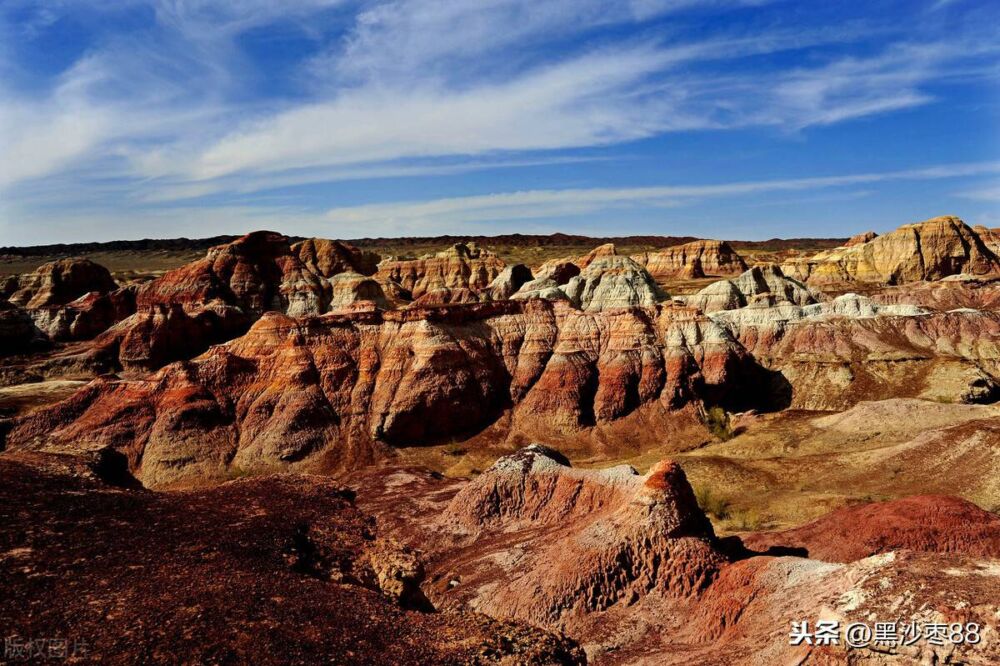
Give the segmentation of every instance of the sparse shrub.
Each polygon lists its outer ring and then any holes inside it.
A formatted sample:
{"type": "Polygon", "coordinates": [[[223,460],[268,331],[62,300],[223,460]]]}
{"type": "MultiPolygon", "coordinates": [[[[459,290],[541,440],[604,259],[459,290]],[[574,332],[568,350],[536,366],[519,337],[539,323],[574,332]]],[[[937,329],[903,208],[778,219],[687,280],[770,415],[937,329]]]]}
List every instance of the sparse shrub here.
{"type": "Polygon", "coordinates": [[[699,506],[704,512],[711,515],[720,520],[727,519],[730,515],[730,499],[715,493],[709,487],[700,487],[696,493],[696,499],[699,506]]]}
{"type": "Polygon", "coordinates": [[[717,406],[713,406],[706,410],[704,420],[706,426],[711,434],[717,439],[724,442],[733,438],[735,434],[731,427],[729,414],[721,407],[717,406]]]}
{"type": "Polygon", "coordinates": [[[753,531],[761,528],[765,523],[758,511],[751,509],[734,511],[731,514],[732,519],[730,525],[732,529],[739,531],[753,531]]]}

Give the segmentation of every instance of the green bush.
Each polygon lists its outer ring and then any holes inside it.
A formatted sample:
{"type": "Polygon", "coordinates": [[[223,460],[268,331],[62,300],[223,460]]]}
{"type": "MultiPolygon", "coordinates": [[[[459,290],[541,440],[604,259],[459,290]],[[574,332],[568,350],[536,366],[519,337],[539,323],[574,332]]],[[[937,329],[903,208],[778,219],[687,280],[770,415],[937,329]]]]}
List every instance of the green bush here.
{"type": "Polygon", "coordinates": [[[727,519],[730,515],[730,500],[727,498],[712,492],[711,488],[703,487],[697,490],[696,495],[696,499],[699,506],[704,512],[711,515],[720,520],[727,519]]]}
{"type": "Polygon", "coordinates": [[[735,435],[731,427],[729,414],[721,407],[717,406],[713,406],[706,410],[704,420],[706,426],[711,434],[717,439],[724,442],[732,439],[735,435]]]}

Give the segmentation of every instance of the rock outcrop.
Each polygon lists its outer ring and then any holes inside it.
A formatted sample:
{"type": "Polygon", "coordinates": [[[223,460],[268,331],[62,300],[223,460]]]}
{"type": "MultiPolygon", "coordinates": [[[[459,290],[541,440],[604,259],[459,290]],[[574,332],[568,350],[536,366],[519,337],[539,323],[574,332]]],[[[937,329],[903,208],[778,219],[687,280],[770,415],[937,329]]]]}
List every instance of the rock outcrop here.
{"type": "MultiPolygon", "coordinates": [[[[468,306],[294,319],[274,312],[264,316],[244,335],[189,362],[174,364],[147,378],[133,381],[98,379],[62,405],[32,413],[17,423],[8,437],[8,447],[65,451],[110,446],[127,453],[133,470],[149,486],[222,476],[230,469],[266,469],[296,464],[341,468],[371,460],[384,444],[408,445],[483,429],[506,413],[502,431],[569,437],[638,412],[662,426],[674,411],[700,398],[715,402],[736,395],[757,369],[726,331],[696,311],[676,305],[608,312],[582,312],[562,303],[502,301],[468,306]]],[[[658,435],[649,425],[634,438],[638,442],[658,435]]]]}
{"type": "Polygon", "coordinates": [[[63,636],[71,617],[73,636],[62,644],[73,660],[106,664],[171,663],[180,655],[192,663],[234,662],[260,664],[319,663],[356,664],[583,664],[586,658],[573,640],[520,623],[496,620],[470,613],[416,612],[412,602],[421,567],[413,554],[378,536],[373,521],[354,507],[353,494],[326,477],[285,475],[235,481],[208,490],[163,494],[132,488],[126,470],[108,456],[82,460],[67,456],[7,453],[0,458],[0,548],[4,563],[0,622],[13,637],[63,636]]]}
{"type": "Polygon", "coordinates": [[[595,616],[615,607],[629,606],[646,597],[683,599],[697,594],[710,583],[726,559],[715,550],[712,526],[699,508],[681,467],[672,461],[661,461],[644,477],[628,466],[589,471],[575,470],[561,455],[545,446],[533,445],[500,460],[456,494],[441,518],[444,535],[453,534],[464,547],[459,557],[448,559],[452,578],[462,581],[457,587],[437,586],[432,595],[442,607],[477,610],[499,618],[515,618],[574,631],[601,624],[595,616]],[[518,558],[501,557],[512,532],[525,535],[518,541],[518,558]]]}
{"type": "Polygon", "coordinates": [[[839,509],[811,523],[789,530],[751,535],[743,540],[748,547],[760,551],[776,546],[804,549],[810,558],[834,562],[849,562],[900,549],[923,552],[950,553],[1000,559],[1000,516],[982,509],[970,502],[956,497],[935,495],[921,495],[883,502],[865,504],[839,509]]]}
{"type": "Polygon", "coordinates": [[[582,310],[590,312],[639,306],[650,307],[667,297],[644,268],[628,257],[609,255],[594,259],[586,264],[580,274],[570,279],[562,289],[570,301],[582,310]]]}
{"type": "Polygon", "coordinates": [[[478,292],[486,290],[490,284],[505,268],[504,262],[495,254],[479,247],[474,243],[458,244],[447,250],[434,254],[411,260],[388,259],[379,264],[379,276],[396,283],[409,292],[414,300],[419,299],[424,293],[440,289],[455,289],[466,288],[478,292]]]}
{"type": "Polygon", "coordinates": [[[0,357],[24,352],[43,341],[39,331],[35,326],[30,314],[24,309],[0,298],[0,357]]]}
{"type": "Polygon", "coordinates": [[[709,240],[702,240],[667,248],[659,251],[640,254],[632,257],[640,264],[658,281],[681,277],[697,277],[697,273],[692,267],[693,263],[699,265],[702,275],[722,276],[727,275],[737,275],[747,270],[747,265],[741,256],[725,241],[709,240]]]}
{"type": "Polygon", "coordinates": [[[366,276],[374,275],[377,271],[380,258],[377,254],[359,249],[341,241],[314,238],[299,242],[291,246],[291,250],[310,271],[318,275],[328,278],[341,273],[354,273],[366,276]]]}
{"type": "Polygon", "coordinates": [[[845,243],[844,247],[851,247],[857,245],[861,245],[875,239],[878,235],[873,231],[866,231],[853,236],[845,243]]]}
{"type": "Polygon", "coordinates": [[[783,264],[782,268],[787,275],[810,284],[838,283],[855,281],[894,284],[925,280],[934,280],[957,274],[984,275],[1000,273],[1000,259],[977,232],[956,217],[939,217],[923,222],[904,225],[894,231],[862,243],[822,252],[809,258],[795,259],[783,264]]]}
{"type": "Polygon", "coordinates": [[[817,303],[820,296],[798,281],[787,277],[777,265],[769,264],[754,267],[733,279],[714,282],[697,293],[684,299],[686,303],[707,313],[742,308],[754,303],[763,307],[781,304],[789,304],[801,306],[817,303]]]}
{"type": "Polygon", "coordinates": [[[538,270],[538,277],[524,284],[512,298],[519,300],[538,298],[548,300],[567,300],[580,309],[591,312],[621,308],[653,306],[667,297],[644,268],[631,258],[617,255],[614,245],[608,244],[597,248],[589,254],[575,262],[560,260],[545,264],[538,270]]]}
{"type": "Polygon", "coordinates": [[[515,265],[507,266],[490,284],[486,292],[490,300],[503,300],[508,299],[515,293],[525,284],[533,280],[533,275],[529,268],[520,263],[515,265]]]}
{"type": "Polygon", "coordinates": [[[18,277],[16,288],[9,297],[10,302],[30,310],[65,305],[89,293],[103,294],[114,290],[117,286],[107,269],[85,258],[74,258],[54,261],[44,264],[31,273],[27,273],[18,277]]]}

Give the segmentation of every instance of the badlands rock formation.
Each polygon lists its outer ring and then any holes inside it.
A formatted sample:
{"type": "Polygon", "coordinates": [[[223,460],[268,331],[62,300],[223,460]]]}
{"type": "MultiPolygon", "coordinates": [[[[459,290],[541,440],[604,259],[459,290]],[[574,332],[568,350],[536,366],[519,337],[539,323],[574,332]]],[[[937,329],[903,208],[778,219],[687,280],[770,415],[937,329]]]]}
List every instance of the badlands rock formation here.
{"type": "Polygon", "coordinates": [[[39,331],[35,326],[29,313],[22,308],[4,300],[0,300],[0,356],[4,356],[19,353],[26,351],[39,342],[39,331]]]}
{"type": "Polygon", "coordinates": [[[345,243],[331,240],[314,238],[299,242],[291,247],[292,252],[296,254],[301,262],[313,273],[328,278],[341,273],[354,273],[367,276],[374,275],[377,271],[380,258],[377,254],[361,250],[345,243]]]}
{"type": "Polygon", "coordinates": [[[866,231],[853,236],[845,243],[845,247],[851,247],[857,245],[861,245],[875,239],[878,235],[873,231],[866,231]]]}
{"type": "Polygon", "coordinates": [[[406,591],[418,590],[420,567],[414,554],[378,536],[373,521],[354,507],[353,494],[326,477],[278,476],[239,480],[206,490],[162,494],[131,488],[126,471],[111,458],[75,459],[67,456],[7,454],[0,456],[0,551],[3,555],[3,593],[0,597],[0,624],[14,637],[66,637],[68,649],[77,650],[74,661],[116,664],[189,662],[275,664],[304,663],[371,664],[583,664],[584,654],[571,640],[530,626],[468,613],[410,611],[406,591]]]}
{"type": "Polygon", "coordinates": [[[713,283],[696,294],[685,299],[688,304],[707,313],[742,308],[750,304],[759,305],[764,307],[787,303],[802,306],[818,302],[819,296],[804,285],[797,281],[786,277],[778,266],[770,264],[761,266],[756,266],[731,280],[723,280],[713,283]]]}
{"type": "Polygon", "coordinates": [[[671,461],[660,461],[644,478],[628,466],[588,472],[573,469],[561,455],[544,446],[533,445],[499,461],[456,495],[442,517],[443,524],[452,528],[460,544],[469,544],[460,557],[449,560],[450,574],[463,582],[458,587],[435,590],[443,607],[478,610],[495,617],[517,618],[567,629],[593,626],[594,614],[651,595],[682,599],[695,595],[709,584],[725,559],[713,546],[714,533],[680,467],[671,461]],[[532,535],[519,539],[520,558],[499,558],[484,566],[485,554],[500,551],[506,534],[523,529],[532,535]],[[480,593],[487,584],[494,589],[490,595],[480,593]]]}
{"type": "Polygon", "coordinates": [[[598,247],[587,255],[574,261],[560,260],[549,262],[540,267],[536,278],[523,284],[512,297],[518,300],[537,298],[548,300],[567,300],[580,309],[591,312],[634,307],[650,307],[667,298],[648,272],[633,259],[618,255],[613,243],[598,247]]]}
{"type": "Polygon", "coordinates": [[[640,254],[633,257],[639,264],[643,265],[654,278],[659,281],[675,277],[695,277],[693,266],[697,263],[703,275],[721,276],[739,274],[747,270],[747,265],[741,256],[725,241],[703,240],[670,247],[660,251],[640,254]]]}
{"type": "Polygon", "coordinates": [[[478,292],[486,289],[490,284],[505,268],[504,262],[493,253],[471,244],[458,244],[447,250],[412,260],[387,259],[379,264],[379,276],[396,283],[411,294],[412,299],[419,299],[424,293],[440,289],[458,289],[465,288],[478,292]]]}
{"type": "Polygon", "coordinates": [[[933,495],[907,497],[892,501],[866,504],[840,509],[806,525],[786,531],[752,535],[743,541],[748,547],[762,551],[774,546],[780,546],[805,549],[810,558],[834,562],[849,562],[900,549],[924,552],[968,554],[979,557],[1000,559],[1000,516],[986,511],[971,503],[956,497],[933,495]]]}
{"type": "MultiPolygon", "coordinates": [[[[65,403],[22,419],[7,437],[8,447],[66,451],[110,446],[127,453],[132,468],[147,486],[225,475],[227,469],[263,469],[299,462],[338,468],[371,461],[382,444],[408,445],[486,428],[505,413],[502,436],[516,432],[572,436],[638,412],[663,424],[673,410],[697,400],[724,401],[755,375],[756,367],[727,333],[698,311],[675,305],[607,312],[582,312],[564,303],[509,301],[456,308],[362,313],[306,319],[271,313],[258,320],[247,334],[190,361],[168,366],[153,376],[135,380],[99,379],[65,403]]],[[[659,438],[654,430],[637,434],[638,441],[659,438]]]]}
{"type": "Polygon", "coordinates": [[[996,518],[960,500],[925,498],[858,506],[815,522],[831,527],[828,533],[812,530],[750,535],[745,542],[758,550],[772,548],[767,556],[755,556],[734,538],[716,539],[676,463],[660,462],[643,477],[628,465],[596,470],[573,469],[561,454],[546,446],[533,445],[500,460],[474,480],[441,479],[410,468],[365,473],[357,479],[359,502],[378,516],[380,526],[399,539],[426,548],[429,585],[424,588],[437,606],[448,610],[479,609],[495,616],[525,618],[547,628],[561,628],[579,639],[595,664],[665,664],[886,663],[947,662],[948,657],[983,664],[1000,656],[1000,640],[989,630],[978,645],[873,646],[848,651],[844,646],[789,645],[791,621],[838,620],[843,628],[850,622],[890,617],[903,623],[973,621],[988,627],[996,607],[995,559],[990,559],[1000,545],[996,518]],[[823,553],[823,544],[836,549],[843,542],[845,564],[802,558],[804,545],[823,553]],[[948,539],[944,525],[957,520],[971,523],[956,527],[960,538],[948,539]],[[881,554],[861,559],[853,555],[865,551],[881,554]]]}
{"type": "Polygon", "coordinates": [[[905,225],[892,232],[862,243],[823,252],[809,258],[791,260],[782,266],[785,273],[791,277],[810,284],[819,284],[858,281],[891,284],[937,279],[956,274],[984,275],[1000,273],[1000,259],[979,234],[956,217],[939,217],[923,222],[905,225]]]}
{"type": "Polygon", "coordinates": [[[107,269],[87,259],[76,258],[60,260],[45,264],[32,272],[19,276],[13,291],[7,298],[11,302],[27,309],[34,309],[65,305],[91,292],[102,294],[114,290],[117,286],[107,269]]]}

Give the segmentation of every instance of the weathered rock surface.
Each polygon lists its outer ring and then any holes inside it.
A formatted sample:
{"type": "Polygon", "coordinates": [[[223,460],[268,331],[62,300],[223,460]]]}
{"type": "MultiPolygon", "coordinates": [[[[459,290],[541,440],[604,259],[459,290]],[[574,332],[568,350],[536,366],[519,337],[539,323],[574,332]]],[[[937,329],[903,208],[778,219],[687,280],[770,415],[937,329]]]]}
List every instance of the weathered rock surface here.
{"type": "Polygon", "coordinates": [[[608,609],[630,607],[642,598],[684,599],[696,595],[711,582],[726,558],[714,549],[714,534],[679,465],[669,461],[660,462],[644,477],[628,466],[586,471],[573,469],[560,454],[544,446],[533,445],[500,460],[456,494],[441,518],[442,540],[457,539],[447,560],[448,577],[462,582],[452,587],[444,579],[431,593],[442,607],[477,610],[499,618],[517,618],[563,629],[609,631],[616,621],[608,609]],[[512,534],[517,534],[516,557],[505,557],[512,534]]]}
{"type": "Polygon", "coordinates": [[[34,309],[65,305],[91,292],[102,294],[114,290],[117,286],[107,269],[87,259],[81,258],[73,258],[54,261],[41,266],[33,272],[18,276],[16,288],[9,297],[10,302],[28,309],[34,309]]]}
{"type": "Polygon", "coordinates": [[[794,557],[754,557],[726,566],[672,639],[683,646],[680,650],[664,644],[661,663],[717,663],[759,666],[789,663],[846,664],[895,664],[954,663],[987,664],[1000,660],[1000,641],[994,631],[981,631],[978,642],[931,644],[921,635],[927,623],[977,623],[980,627],[993,626],[991,618],[997,606],[996,560],[930,553],[895,551],[845,564],[829,563],[794,557]],[[898,622],[894,640],[848,649],[841,638],[837,645],[789,644],[791,623],[806,621],[813,632],[819,620],[838,622],[841,631],[855,621],[873,628],[874,622],[898,622]],[[917,623],[918,635],[904,644],[900,637],[911,623],[917,623]]]}
{"type": "Polygon", "coordinates": [[[867,232],[862,232],[853,236],[845,243],[844,247],[851,247],[857,245],[862,245],[874,239],[879,235],[873,231],[865,231],[867,232]]]}
{"type": "Polygon", "coordinates": [[[412,554],[375,535],[374,522],[353,506],[353,495],[328,478],[290,475],[238,480],[209,490],[163,494],[128,488],[127,472],[110,458],[94,457],[89,464],[72,457],[34,454],[0,455],[0,566],[4,567],[0,622],[11,637],[65,637],[75,660],[109,664],[176,663],[179,657],[196,663],[479,664],[584,664],[584,654],[571,640],[521,623],[498,621],[480,615],[407,611],[421,568],[412,554]]]}
{"type": "MultiPolygon", "coordinates": [[[[20,419],[8,437],[8,447],[66,450],[112,446],[127,454],[132,468],[148,486],[215,478],[231,469],[264,469],[301,462],[314,466],[341,468],[371,460],[382,444],[408,445],[484,428],[506,412],[503,431],[558,433],[564,438],[643,410],[650,418],[669,419],[672,411],[700,398],[715,402],[740,393],[739,389],[758,369],[726,332],[697,311],[675,305],[589,314],[556,302],[503,302],[424,310],[361,313],[297,320],[274,312],[263,317],[244,335],[189,362],[174,364],[143,380],[97,380],[65,403],[20,419]]],[[[145,364],[148,351],[135,354],[145,364]]]]}
{"type": "Polygon", "coordinates": [[[36,328],[30,315],[26,310],[7,301],[0,299],[0,356],[22,353],[42,342],[40,331],[36,328]]]}
{"type": "Polygon", "coordinates": [[[761,266],[755,266],[733,279],[715,282],[693,295],[686,298],[686,303],[707,313],[742,308],[750,304],[754,304],[763,307],[786,303],[799,306],[803,306],[818,302],[820,296],[798,281],[787,277],[777,265],[769,264],[761,266]]]}
{"type": "Polygon", "coordinates": [[[668,297],[657,285],[647,271],[629,257],[609,255],[590,260],[578,276],[571,278],[562,290],[573,304],[585,311],[594,312],[618,308],[628,308],[638,306],[649,307],[668,297]]]}
{"type": "Polygon", "coordinates": [[[508,266],[491,282],[486,292],[490,300],[503,300],[509,298],[520,289],[525,284],[533,280],[533,275],[529,268],[520,263],[515,265],[508,266]]]}
{"type": "Polygon", "coordinates": [[[898,397],[920,397],[963,402],[990,402],[1000,394],[1000,313],[971,310],[960,310],[922,314],[912,312],[914,305],[877,306],[850,294],[820,305],[816,313],[796,306],[753,308],[713,313],[712,318],[732,332],[762,366],[778,372],[789,384],[791,406],[806,409],[845,409],[862,400],[877,400],[898,397]],[[848,317],[837,314],[847,307],[848,317]]]}
{"type": "Polygon", "coordinates": [[[782,265],[785,274],[801,281],[816,284],[858,281],[891,284],[938,279],[955,274],[986,275],[1000,273],[1000,259],[977,232],[956,217],[939,217],[923,222],[904,225],[894,231],[863,243],[822,252],[810,258],[795,259],[782,265]]]}
{"type": "Polygon", "coordinates": [[[505,264],[496,254],[471,244],[457,244],[448,250],[412,260],[400,260],[388,259],[379,264],[379,276],[396,283],[409,292],[414,300],[420,298],[425,292],[441,289],[467,288],[477,292],[487,289],[492,281],[504,270],[505,264]]]}
{"type": "Polygon", "coordinates": [[[301,262],[313,273],[328,278],[341,273],[355,273],[367,276],[374,275],[377,271],[380,258],[377,254],[359,249],[341,241],[314,238],[299,242],[291,246],[291,250],[296,254],[301,262]]]}
{"type": "Polygon", "coordinates": [[[640,254],[632,258],[640,264],[658,281],[678,277],[697,277],[697,273],[692,270],[692,264],[698,264],[703,275],[737,275],[747,270],[747,265],[741,256],[725,241],[709,240],[702,240],[671,247],[659,251],[640,254]]]}
{"type": "Polygon", "coordinates": [[[839,509],[811,523],[789,530],[751,535],[743,539],[745,545],[760,552],[774,546],[806,549],[810,558],[834,562],[849,562],[900,549],[924,552],[951,553],[987,558],[1000,558],[1000,517],[956,496],[924,495],[839,509]]]}

